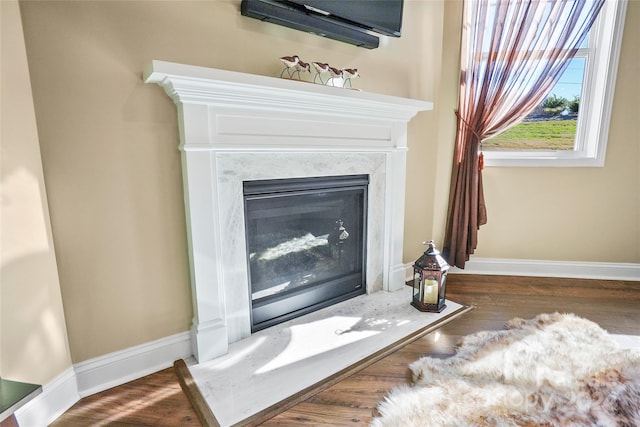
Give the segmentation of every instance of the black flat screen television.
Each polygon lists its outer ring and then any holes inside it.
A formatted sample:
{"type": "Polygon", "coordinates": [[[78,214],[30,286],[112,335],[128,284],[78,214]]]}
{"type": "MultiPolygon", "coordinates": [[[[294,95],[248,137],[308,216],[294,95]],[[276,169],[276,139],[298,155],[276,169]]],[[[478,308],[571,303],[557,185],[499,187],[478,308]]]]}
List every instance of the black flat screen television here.
{"type": "Polygon", "coordinates": [[[371,32],[394,37],[400,37],[402,24],[403,0],[241,0],[241,11],[242,15],[304,31],[370,49],[377,48],[379,44],[379,38],[371,32]]]}

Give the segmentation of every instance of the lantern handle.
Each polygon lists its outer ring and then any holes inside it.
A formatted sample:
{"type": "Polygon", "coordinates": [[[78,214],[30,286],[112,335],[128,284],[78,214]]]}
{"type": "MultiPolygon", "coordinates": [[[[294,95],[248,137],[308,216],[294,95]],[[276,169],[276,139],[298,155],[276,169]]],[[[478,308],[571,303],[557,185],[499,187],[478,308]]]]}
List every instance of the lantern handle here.
{"type": "Polygon", "coordinates": [[[433,240],[429,240],[427,241],[423,241],[422,244],[426,246],[427,246],[424,253],[427,255],[439,255],[440,253],[436,248],[433,240]]]}
{"type": "Polygon", "coordinates": [[[429,240],[427,241],[423,241],[422,244],[426,246],[427,246],[427,249],[425,251],[425,252],[430,251],[435,252],[435,245],[433,240],[429,240]]]}

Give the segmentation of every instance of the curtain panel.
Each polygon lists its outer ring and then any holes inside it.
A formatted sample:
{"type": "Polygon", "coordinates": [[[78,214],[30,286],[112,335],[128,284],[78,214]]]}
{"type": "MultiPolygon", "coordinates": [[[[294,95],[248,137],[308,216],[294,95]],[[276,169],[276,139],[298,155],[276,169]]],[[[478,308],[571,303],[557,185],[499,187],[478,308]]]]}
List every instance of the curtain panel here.
{"type": "Polygon", "coordinates": [[[544,100],[584,41],[605,0],[468,0],[465,4],[462,35],[460,83],[456,134],[448,211],[443,253],[449,264],[463,268],[477,247],[479,227],[488,221],[482,183],[482,141],[503,132],[520,121],[544,100]]]}

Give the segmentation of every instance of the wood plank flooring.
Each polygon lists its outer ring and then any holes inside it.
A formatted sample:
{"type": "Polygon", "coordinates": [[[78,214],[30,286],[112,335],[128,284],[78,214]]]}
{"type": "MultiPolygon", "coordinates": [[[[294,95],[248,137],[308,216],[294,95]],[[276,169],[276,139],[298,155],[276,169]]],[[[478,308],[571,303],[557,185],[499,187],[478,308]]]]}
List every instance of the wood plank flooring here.
{"type": "MultiPolygon", "coordinates": [[[[462,336],[478,331],[502,329],[505,322],[514,317],[529,318],[543,312],[571,312],[594,321],[613,334],[640,335],[640,282],[496,276],[452,275],[448,279],[447,297],[461,304],[476,306],[474,310],[454,320],[443,327],[401,348],[390,355],[261,424],[263,426],[366,426],[376,414],[377,403],[393,388],[409,382],[407,365],[422,356],[445,357],[454,353],[456,344],[462,336]]],[[[53,427],[98,426],[196,426],[201,425],[193,408],[180,388],[176,374],[171,368],[83,399],[71,408],[54,423],[53,427]]]]}
{"type": "Polygon", "coordinates": [[[117,427],[134,426],[181,427],[201,426],[196,413],[180,386],[178,377],[172,367],[105,391],[83,398],[56,420],[51,426],[62,427],[110,426],[117,427]]]}

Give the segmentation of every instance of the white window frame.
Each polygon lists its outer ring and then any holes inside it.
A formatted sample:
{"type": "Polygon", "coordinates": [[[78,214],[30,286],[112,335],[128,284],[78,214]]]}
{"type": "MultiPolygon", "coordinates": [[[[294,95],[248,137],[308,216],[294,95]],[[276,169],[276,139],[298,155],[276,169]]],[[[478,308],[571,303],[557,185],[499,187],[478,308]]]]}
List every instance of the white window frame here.
{"type": "Polygon", "coordinates": [[[484,151],[485,166],[493,167],[604,167],[611,113],[613,102],[620,50],[627,4],[627,0],[606,0],[601,11],[590,32],[589,47],[580,51],[577,56],[586,58],[586,66],[576,132],[576,141],[574,150],[542,151],[484,151]]]}

